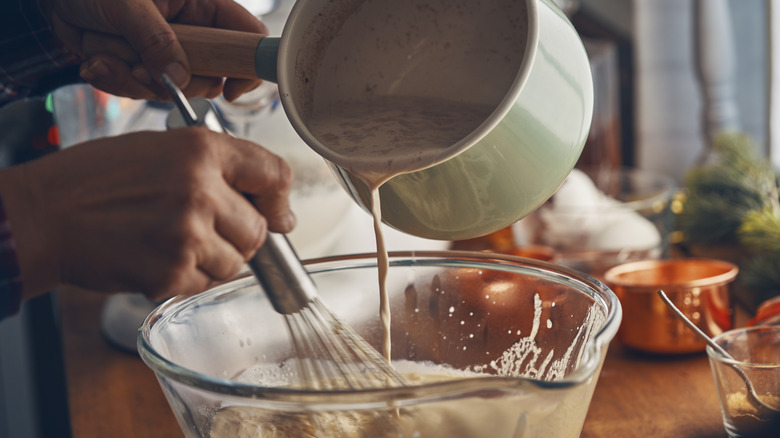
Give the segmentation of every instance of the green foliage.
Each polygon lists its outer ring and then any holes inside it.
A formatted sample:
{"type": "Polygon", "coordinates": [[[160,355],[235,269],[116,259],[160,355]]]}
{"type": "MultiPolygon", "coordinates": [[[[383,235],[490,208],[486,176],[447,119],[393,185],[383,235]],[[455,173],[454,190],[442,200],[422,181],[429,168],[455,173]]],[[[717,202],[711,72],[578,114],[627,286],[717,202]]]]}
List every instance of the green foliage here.
{"type": "Polygon", "coordinates": [[[748,212],[745,216],[738,230],[740,242],[755,252],[772,252],[780,250],[780,217],[770,208],[764,208],[748,212]]]}
{"type": "Polygon", "coordinates": [[[751,308],[755,308],[764,301],[780,294],[780,261],[774,258],[764,255],[749,258],[740,264],[740,280],[749,295],[742,300],[751,308]]]}
{"type": "Polygon", "coordinates": [[[738,231],[745,217],[751,212],[768,208],[773,209],[778,202],[775,173],[768,162],[756,156],[754,146],[747,135],[732,133],[718,135],[714,141],[714,151],[717,157],[716,161],[708,166],[691,170],[685,180],[686,200],[683,210],[678,217],[678,227],[685,235],[688,242],[714,245],[735,244],[740,242],[738,231]]]}
{"type": "Polygon", "coordinates": [[[682,210],[677,217],[677,225],[687,243],[720,246],[739,246],[749,254],[740,264],[740,279],[750,294],[748,305],[754,306],[766,299],[780,294],[780,201],[778,197],[778,175],[767,160],[758,156],[754,145],[747,135],[735,133],[728,133],[716,136],[713,146],[716,159],[707,166],[691,170],[686,177],[685,186],[686,197],[682,210]]]}

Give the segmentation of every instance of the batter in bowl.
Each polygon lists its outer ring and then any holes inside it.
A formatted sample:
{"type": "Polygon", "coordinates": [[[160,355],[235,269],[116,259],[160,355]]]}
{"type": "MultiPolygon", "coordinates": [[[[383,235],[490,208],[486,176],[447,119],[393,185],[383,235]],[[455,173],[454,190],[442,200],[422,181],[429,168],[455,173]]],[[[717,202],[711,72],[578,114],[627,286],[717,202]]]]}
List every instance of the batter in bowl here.
{"type": "MultiPolygon", "coordinates": [[[[219,410],[213,419],[210,438],[301,438],[324,437],[365,438],[371,437],[426,438],[446,437],[450,438],[482,436],[486,424],[495,425],[499,419],[511,418],[517,410],[513,399],[498,398],[493,401],[476,398],[464,400],[450,401],[422,407],[394,408],[389,406],[384,409],[353,411],[282,412],[246,406],[226,406],[219,410]]],[[[418,385],[473,376],[477,374],[444,368],[439,365],[404,362],[394,364],[398,369],[414,368],[418,371],[402,373],[414,385],[418,385]]],[[[506,429],[499,436],[511,436],[513,432],[506,429]]]]}

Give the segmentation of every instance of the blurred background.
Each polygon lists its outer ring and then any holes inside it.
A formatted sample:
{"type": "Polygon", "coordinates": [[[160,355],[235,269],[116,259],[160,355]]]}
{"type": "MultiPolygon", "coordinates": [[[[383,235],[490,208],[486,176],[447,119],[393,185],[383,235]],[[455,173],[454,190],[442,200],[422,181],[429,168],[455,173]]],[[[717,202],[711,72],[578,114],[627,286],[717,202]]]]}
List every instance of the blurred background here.
{"type": "MultiPolygon", "coordinates": [[[[593,126],[578,168],[648,173],[664,182],[651,185],[653,195],[664,192],[663,219],[647,215],[645,206],[637,206],[635,212],[659,224],[663,255],[668,253],[676,227],[669,222],[678,190],[686,187],[689,172],[711,162],[716,141],[724,133],[735,133],[762,160],[780,165],[780,117],[777,74],[776,36],[780,23],[775,17],[778,9],[771,0],[557,0],[582,36],[591,59],[596,94],[593,126]]],[[[70,436],[56,293],[26,303],[20,315],[0,322],[0,437],[70,436]]],[[[230,105],[217,99],[216,103],[235,132],[282,154],[309,178],[295,180],[293,206],[299,217],[309,216],[305,210],[322,211],[317,202],[342,206],[333,217],[320,216],[315,223],[302,223],[292,241],[304,258],[335,253],[374,250],[372,232],[352,225],[369,222],[337,187],[317,156],[298,140],[279,108],[275,87],[268,85],[230,105]]],[[[169,106],[114,98],[79,85],[56,91],[48,101],[21,102],[0,110],[0,132],[11,126],[20,135],[0,137],[0,165],[10,165],[89,138],[140,129],[163,129],[169,106]],[[19,129],[27,120],[39,121],[47,131],[53,125],[59,129],[58,142],[44,135],[35,127],[19,129]],[[16,145],[36,143],[32,156],[16,145]],[[77,107],[82,112],[56,110],[77,107]]],[[[292,0],[241,0],[246,7],[263,19],[275,35],[280,33],[292,0]]],[[[499,236],[475,244],[493,249],[522,248],[541,243],[548,250],[551,243],[534,240],[540,235],[527,224],[509,229],[508,244],[495,243],[499,236]]],[[[442,247],[442,243],[425,241],[389,231],[390,249],[422,249],[442,247]]],[[[754,307],[765,296],[747,298],[754,307]]],[[[645,183],[634,182],[630,187],[646,187],[645,183]]]]}

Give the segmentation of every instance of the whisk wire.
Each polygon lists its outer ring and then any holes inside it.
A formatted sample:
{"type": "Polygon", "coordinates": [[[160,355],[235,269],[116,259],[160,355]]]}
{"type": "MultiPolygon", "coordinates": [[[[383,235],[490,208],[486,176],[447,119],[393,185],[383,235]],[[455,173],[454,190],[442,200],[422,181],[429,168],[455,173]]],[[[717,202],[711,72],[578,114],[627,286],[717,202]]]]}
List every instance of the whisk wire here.
{"type": "Polygon", "coordinates": [[[392,386],[406,386],[405,379],[371,346],[327,308],[316,296],[309,304],[297,312],[285,316],[295,352],[301,381],[306,387],[314,389],[365,389],[392,386]]]}
{"type": "Polygon", "coordinates": [[[315,376],[315,369],[312,357],[304,354],[311,349],[303,344],[309,341],[301,334],[305,332],[301,327],[301,321],[296,314],[284,314],[284,320],[287,326],[296,360],[295,361],[301,383],[303,387],[315,389],[319,389],[317,383],[318,380],[315,376]]]}
{"type": "MultiPolygon", "coordinates": [[[[302,386],[313,389],[354,389],[390,385],[403,386],[405,381],[373,348],[333,314],[318,298],[317,289],[285,235],[271,232],[266,237],[266,242],[247,263],[276,311],[283,315],[290,333],[302,386]]],[[[229,131],[220,123],[215,125],[206,123],[207,118],[198,115],[182,92],[164,73],[161,79],[178,107],[185,126],[203,126],[224,133],[229,131]]],[[[170,118],[166,126],[172,127],[176,124],[170,118]]]]}

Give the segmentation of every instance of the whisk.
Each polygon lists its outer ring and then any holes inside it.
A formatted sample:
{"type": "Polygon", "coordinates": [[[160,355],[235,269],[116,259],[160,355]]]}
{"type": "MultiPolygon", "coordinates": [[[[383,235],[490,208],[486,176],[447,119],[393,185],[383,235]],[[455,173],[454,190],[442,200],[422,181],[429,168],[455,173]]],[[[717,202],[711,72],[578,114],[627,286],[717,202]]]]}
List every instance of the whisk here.
{"type": "MultiPolygon", "coordinates": [[[[247,263],[267,295],[275,310],[284,317],[291,337],[300,378],[300,386],[307,389],[326,390],[354,390],[387,387],[407,386],[405,378],[396,371],[381,354],[330,310],[319,297],[317,289],[285,235],[269,232],[265,243],[247,263]]],[[[173,120],[169,116],[168,129],[182,124],[189,126],[205,126],[213,130],[228,132],[220,123],[215,123],[216,118],[206,117],[213,114],[213,107],[209,101],[199,101],[199,115],[177,86],[163,73],[162,80],[180,111],[182,121],[173,120]]]]}

